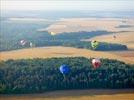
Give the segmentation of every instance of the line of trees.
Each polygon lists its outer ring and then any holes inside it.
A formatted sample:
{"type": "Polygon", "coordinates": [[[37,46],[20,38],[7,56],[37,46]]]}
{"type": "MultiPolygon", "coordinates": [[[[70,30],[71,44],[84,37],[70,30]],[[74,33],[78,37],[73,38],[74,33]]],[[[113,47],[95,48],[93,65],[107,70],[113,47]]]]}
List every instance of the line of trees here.
{"type": "Polygon", "coordinates": [[[95,89],[102,88],[113,88],[111,89],[118,88],[134,88],[134,65],[124,64],[126,63],[114,60],[105,59],[101,59],[102,64],[100,68],[96,69],[93,69],[93,67],[91,63],[91,59],[89,59],[82,57],[69,57],[67,58],[58,58],[38,59],[28,59],[1,61],[0,64],[0,93],[33,93],[50,91],[54,90],[75,89],[88,89],[97,88],[95,89]],[[66,64],[70,66],[70,70],[69,74],[64,75],[60,73],[59,68],[62,64],[66,64]]]}

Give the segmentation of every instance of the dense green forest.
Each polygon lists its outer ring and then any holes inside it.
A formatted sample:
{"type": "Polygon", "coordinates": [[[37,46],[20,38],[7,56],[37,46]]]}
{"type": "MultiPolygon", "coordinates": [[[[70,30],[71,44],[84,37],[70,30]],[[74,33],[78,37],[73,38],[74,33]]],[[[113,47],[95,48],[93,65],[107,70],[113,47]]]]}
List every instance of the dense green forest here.
{"type": "Polygon", "coordinates": [[[124,64],[126,63],[114,60],[105,59],[101,59],[102,65],[101,63],[101,67],[94,69],[91,63],[91,58],[89,59],[82,57],[70,57],[66,58],[56,58],[38,59],[40,58],[33,59],[9,60],[0,62],[0,93],[36,93],[50,91],[54,90],[75,89],[89,89],[108,88],[112,89],[119,88],[119,89],[126,88],[134,88],[134,65],[124,64]],[[66,65],[70,66],[70,72],[64,76],[61,72],[60,74],[59,68],[62,64],[66,64],[66,65]]]}
{"type": "MultiPolygon", "coordinates": [[[[91,42],[81,41],[83,39],[87,39],[91,38],[95,36],[106,34],[110,34],[110,32],[104,31],[95,31],[91,32],[79,32],[65,33],[53,36],[51,35],[47,32],[43,32],[33,33],[35,32],[28,34],[20,34],[16,33],[12,34],[1,34],[0,43],[0,51],[11,50],[23,48],[28,48],[30,47],[29,44],[25,45],[24,46],[20,45],[20,41],[23,40],[27,41],[28,42],[32,42],[35,46],[36,47],[53,46],[66,46],[80,48],[92,49],[91,44],[91,42]]],[[[104,51],[113,50],[127,50],[127,46],[125,45],[120,44],[104,43],[99,43],[99,46],[94,50],[100,50],[104,51]]]]}

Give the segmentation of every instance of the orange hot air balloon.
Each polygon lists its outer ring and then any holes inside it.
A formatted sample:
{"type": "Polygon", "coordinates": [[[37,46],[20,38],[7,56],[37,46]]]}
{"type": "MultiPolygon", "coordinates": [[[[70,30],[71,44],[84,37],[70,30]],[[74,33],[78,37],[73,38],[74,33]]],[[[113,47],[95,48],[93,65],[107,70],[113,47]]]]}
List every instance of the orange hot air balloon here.
{"type": "Polygon", "coordinates": [[[94,58],[96,59],[92,59],[92,64],[94,68],[95,69],[100,67],[101,63],[100,59],[94,58]]]}

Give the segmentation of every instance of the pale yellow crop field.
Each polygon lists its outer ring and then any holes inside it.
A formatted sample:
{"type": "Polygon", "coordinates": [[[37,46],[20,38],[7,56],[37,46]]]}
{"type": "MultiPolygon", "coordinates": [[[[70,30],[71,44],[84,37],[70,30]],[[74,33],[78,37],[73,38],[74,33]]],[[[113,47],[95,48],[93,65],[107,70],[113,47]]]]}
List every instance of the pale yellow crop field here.
{"type": "Polygon", "coordinates": [[[51,92],[36,94],[25,94],[23,95],[24,94],[18,95],[0,95],[0,99],[3,100],[134,100],[134,90],[114,90],[110,89],[112,90],[74,90],[58,91],[51,92]]]}
{"type": "Polygon", "coordinates": [[[63,18],[61,19],[55,23],[53,24],[52,24],[46,28],[42,29],[38,29],[41,31],[45,31],[54,32],[58,34],[58,33],[69,32],[73,32],[86,31],[91,32],[89,31],[94,31],[103,30],[112,32],[127,31],[134,31],[134,19],[129,19],[113,18],[63,18]],[[119,28],[120,24],[121,25],[129,25],[133,27],[119,28]]]}
{"type": "Polygon", "coordinates": [[[123,57],[123,56],[118,55],[114,54],[112,54],[109,52],[94,51],[86,49],[81,49],[70,47],[54,46],[56,47],[45,47],[35,48],[23,49],[10,51],[0,52],[0,60],[16,59],[27,59],[31,58],[29,59],[36,58],[44,58],[59,57],[77,57],[82,56],[88,58],[93,57],[100,58],[104,58],[115,59],[126,62],[127,63],[134,63],[134,61],[132,59],[123,57]]]}

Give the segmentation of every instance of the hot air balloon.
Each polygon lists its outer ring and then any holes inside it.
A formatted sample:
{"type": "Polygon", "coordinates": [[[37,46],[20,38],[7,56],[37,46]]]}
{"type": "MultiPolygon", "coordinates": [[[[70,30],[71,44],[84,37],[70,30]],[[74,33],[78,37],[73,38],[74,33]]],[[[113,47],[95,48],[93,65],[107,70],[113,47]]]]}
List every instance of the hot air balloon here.
{"type": "Polygon", "coordinates": [[[95,69],[100,67],[101,63],[100,59],[96,58],[94,59],[92,59],[92,64],[94,68],[95,69]]]}
{"type": "Polygon", "coordinates": [[[52,36],[52,40],[55,40],[54,34],[55,35],[57,34],[54,32],[49,32],[52,36]]]}
{"type": "Polygon", "coordinates": [[[117,36],[113,35],[113,38],[116,39],[116,37],[117,36]]]}
{"type": "Polygon", "coordinates": [[[30,47],[33,47],[33,43],[31,42],[29,43],[30,47]]]}
{"type": "Polygon", "coordinates": [[[26,40],[21,40],[20,43],[23,47],[27,42],[26,40]]]}
{"type": "Polygon", "coordinates": [[[67,74],[71,71],[70,70],[69,66],[64,64],[65,65],[61,65],[59,69],[62,74],[67,74]]]}
{"type": "Polygon", "coordinates": [[[98,41],[91,41],[91,45],[93,49],[96,49],[98,47],[99,43],[98,41]]]}
{"type": "Polygon", "coordinates": [[[54,32],[50,32],[50,34],[54,36],[55,35],[57,34],[54,32]]]}

